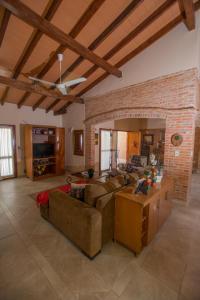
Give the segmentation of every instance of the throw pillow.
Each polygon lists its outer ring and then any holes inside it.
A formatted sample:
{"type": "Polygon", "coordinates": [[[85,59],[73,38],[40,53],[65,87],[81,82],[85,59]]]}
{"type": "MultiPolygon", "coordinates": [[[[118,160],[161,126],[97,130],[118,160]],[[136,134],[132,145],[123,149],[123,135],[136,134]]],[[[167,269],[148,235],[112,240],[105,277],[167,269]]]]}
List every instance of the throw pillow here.
{"type": "Polygon", "coordinates": [[[75,198],[81,201],[84,201],[84,196],[85,188],[86,184],[83,184],[71,183],[71,191],[70,193],[71,197],[75,198]]]}
{"type": "Polygon", "coordinates": [[[103,184],[93,184],[89,185],[86,185],[85,190],[85,202],[91,206],[95,206],[97,198],[103,195],[107,194],[107,190],[105,188],[103,184]]]}

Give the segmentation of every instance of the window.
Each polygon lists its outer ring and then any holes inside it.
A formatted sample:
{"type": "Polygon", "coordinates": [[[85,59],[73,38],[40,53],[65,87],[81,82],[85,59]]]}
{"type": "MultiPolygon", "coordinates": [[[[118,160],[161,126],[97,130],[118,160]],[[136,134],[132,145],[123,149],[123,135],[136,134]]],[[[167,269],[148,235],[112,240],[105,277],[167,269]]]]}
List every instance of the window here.
{"type": "Polygon", "coordinates": [[[83,130],[74,130],[74,155],[76,155],[83,156],[84,154],[84,135],[83,130]]]}

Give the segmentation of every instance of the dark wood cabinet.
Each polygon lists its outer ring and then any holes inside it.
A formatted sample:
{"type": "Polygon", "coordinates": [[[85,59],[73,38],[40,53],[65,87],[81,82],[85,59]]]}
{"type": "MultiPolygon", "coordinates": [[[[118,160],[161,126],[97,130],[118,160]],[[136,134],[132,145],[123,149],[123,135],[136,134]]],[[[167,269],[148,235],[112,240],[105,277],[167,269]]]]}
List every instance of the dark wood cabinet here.
{"type": "Polygon", "coordinates": [[[25,158],[25,171],[27,176],[33,180],[38,180],[47,177],[64,174],[65,170],[65,129],[51,126],[25,125],[24,130],[24,148],[25,158]]]}

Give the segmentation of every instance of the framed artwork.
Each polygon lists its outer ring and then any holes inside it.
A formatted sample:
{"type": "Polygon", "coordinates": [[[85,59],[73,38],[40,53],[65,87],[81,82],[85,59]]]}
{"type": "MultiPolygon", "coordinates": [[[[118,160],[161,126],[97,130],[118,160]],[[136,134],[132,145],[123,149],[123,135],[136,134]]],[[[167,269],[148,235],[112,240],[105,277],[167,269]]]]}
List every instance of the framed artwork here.
{"type": "Polygon", "coordinates": [[[83,156],[84,154],[84,134],[83,130],[74,130],[73,133],[73,141],[74,155],[83,156]]]}
{"type": "Polygon", "coordinates": [[[95,133],[95,145],[98,145],[98,140],[99,136],[98,133],[95,133]]]}
{"type": "Polygon", "coordinates": [[[153,145],[154,141],[154,135],[150,134],[144,134],[143,137],[143,143],[147,145],[153,145]]]}

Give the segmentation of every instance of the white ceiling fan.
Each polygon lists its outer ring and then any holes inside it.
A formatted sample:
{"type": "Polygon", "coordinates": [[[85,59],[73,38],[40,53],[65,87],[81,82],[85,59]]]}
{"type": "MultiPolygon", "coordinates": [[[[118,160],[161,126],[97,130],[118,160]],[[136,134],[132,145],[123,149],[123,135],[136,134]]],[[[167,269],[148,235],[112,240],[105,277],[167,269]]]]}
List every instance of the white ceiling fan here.
{"type": "Polygon", "coordinates": [[[60,83],[58,84],[51,82],[49,82],[45,80],[41,80],[35,77],[29,76],[29,79],[33,80],[34,82],[38,82],[42,84],[57,88],[61,93],[63,95],[67,95],[69,87],[80,83],[86,81],[86,79],[85,77],[81,77],[73,80],[67,81],[62,83],[61,76],[62,72],[62,68],[63,54],[58,54],[58,58],[60,70],[60,83]]]}

